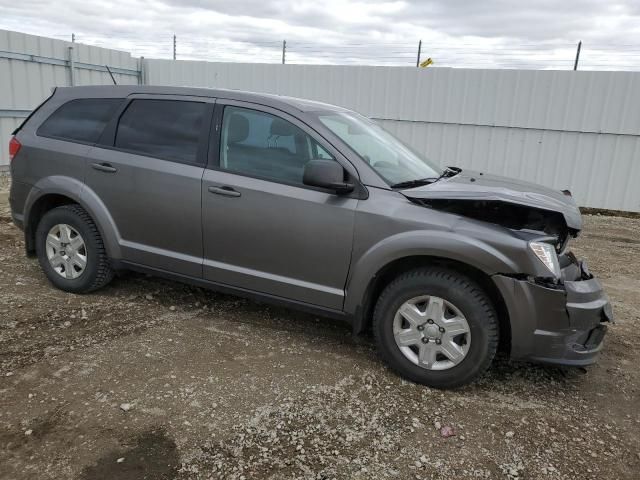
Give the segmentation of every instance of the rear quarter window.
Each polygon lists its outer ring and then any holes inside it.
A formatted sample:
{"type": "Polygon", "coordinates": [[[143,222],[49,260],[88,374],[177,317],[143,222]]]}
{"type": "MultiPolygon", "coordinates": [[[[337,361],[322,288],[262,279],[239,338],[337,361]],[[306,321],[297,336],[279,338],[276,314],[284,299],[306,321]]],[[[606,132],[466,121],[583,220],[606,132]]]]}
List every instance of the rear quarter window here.
{"type": "Polygon", "coordinates": [[[55,111],[37,130],[36,135],[86,143],[96,143],[105,127],[118,107],[124,99],[116,98],[92,98],[90,99],[75,99],[64,104],[55,111]]]}

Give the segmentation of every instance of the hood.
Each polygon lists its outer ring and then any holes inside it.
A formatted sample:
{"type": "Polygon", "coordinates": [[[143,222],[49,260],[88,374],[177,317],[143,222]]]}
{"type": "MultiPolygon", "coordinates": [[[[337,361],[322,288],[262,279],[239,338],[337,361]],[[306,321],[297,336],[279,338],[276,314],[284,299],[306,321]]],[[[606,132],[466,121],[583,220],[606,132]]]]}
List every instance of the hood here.
{"type": "Polygon", "coordinates": [[[582,230],[582,219],[579,209],[569,192],[556,190],[532,183],[515,179],[468,170],[464,170],[454,176],[440,179],[436,182],[427,185],[400,191],[406,197],[418,200],[427,201],[433,200],[440,201],[455,200],[500,202],[554,212],[562,215],[568,228],[577,231],[582,230]]]}

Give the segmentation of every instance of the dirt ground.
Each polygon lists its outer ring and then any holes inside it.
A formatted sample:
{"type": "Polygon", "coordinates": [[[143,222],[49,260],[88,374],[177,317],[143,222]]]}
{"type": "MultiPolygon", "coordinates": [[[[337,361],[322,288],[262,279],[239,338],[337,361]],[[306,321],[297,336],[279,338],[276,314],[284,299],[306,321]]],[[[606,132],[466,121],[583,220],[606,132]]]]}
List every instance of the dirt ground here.
{"type": "Polygon", "coordinates": [[[10,223],[6,178],[0,188],[0,479],[275,478],[334,479],[478,479],[639,479],[640,471],[640,219],[587,215],[585,231],[573,249],[588,258],[591,269],[602,279],[612,300],[617,324],[610,328],[600,363],[586,369],[560,369],[499,361],[474,385],[455,391],[439,391],[404,382],[378,360],[370,337],[354,339],[344,324],[136,274],[120,277],[104,290],[83,297],[52,289],[34,259],[25,258],[21,232],[10,223]],[[445,439],[439,429],[450,425],[456,434],[445,439]]]}

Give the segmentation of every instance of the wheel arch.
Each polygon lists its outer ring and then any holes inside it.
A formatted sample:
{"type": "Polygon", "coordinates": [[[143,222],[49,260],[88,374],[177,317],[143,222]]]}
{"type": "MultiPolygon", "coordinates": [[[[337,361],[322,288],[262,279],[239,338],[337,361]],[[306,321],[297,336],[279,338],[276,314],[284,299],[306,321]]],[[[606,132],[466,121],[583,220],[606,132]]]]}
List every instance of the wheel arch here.
{"type": "Polygon", "coordinates": [[[361,303],[356,309],[353,322],[353,334],[360,334],[371,327],[373,311],[376,302],[385,287],[398,276],[408,271],[419,268],[439,266],[447,268],[469,277],[479,285],[489,296],[496,310],[499,324],[499,351],[509,353],[511,343],[511,325],[508,310],[503,296],[490,275],[478,267],[453,258],[434,255],[410,255],[397,258],[381,266],[370,279],[363,294],[361,303]]]}
{"type": "Polygon", "coordinates": [[[74,178],[57,176],[44,179],[33,187],[26,200],[24,209],[25,215],[24,222],[25,244],[27,254],[31,256],[35,253],[35,235],[38,223],[45,214],[52,209],[63,205],[78,204],[88,213],[94,222],[103,240],[107,254],[110,258],[121,259],[118,231],[106,207],[95,193],[87,188],[85,184],[74,178]]]}
{"type": "Polygon", "coordinates": [[[31,256],[35,255],[35,233],[38,225],[42,217],[49,211],[60,206],[78,203],[73,199],[67,195],[56,193],[50,193],[39,196],[30,207],[27,211],[24,224],[25,242],[26,251],[31,256]]]}

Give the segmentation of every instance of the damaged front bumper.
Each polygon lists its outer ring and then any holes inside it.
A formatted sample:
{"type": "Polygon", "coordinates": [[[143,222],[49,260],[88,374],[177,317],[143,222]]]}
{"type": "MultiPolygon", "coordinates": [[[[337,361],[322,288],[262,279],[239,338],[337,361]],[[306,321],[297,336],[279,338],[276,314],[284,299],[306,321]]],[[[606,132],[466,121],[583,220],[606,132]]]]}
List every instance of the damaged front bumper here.
{"type": "Polygon", "coordinates": [[[608,323],[613,321],[612,307],[599,281],[592,276],[584,262],[579,262],[574,259],[562,270],[563,280],[560,285],[551,287],[528,279],[520,279],[504,275],[494,275],[493,278],[505,301],[511,324],[511,358],[572,366],[582,366],[591,364],[596,361],[602,346],[608,323]]]}

